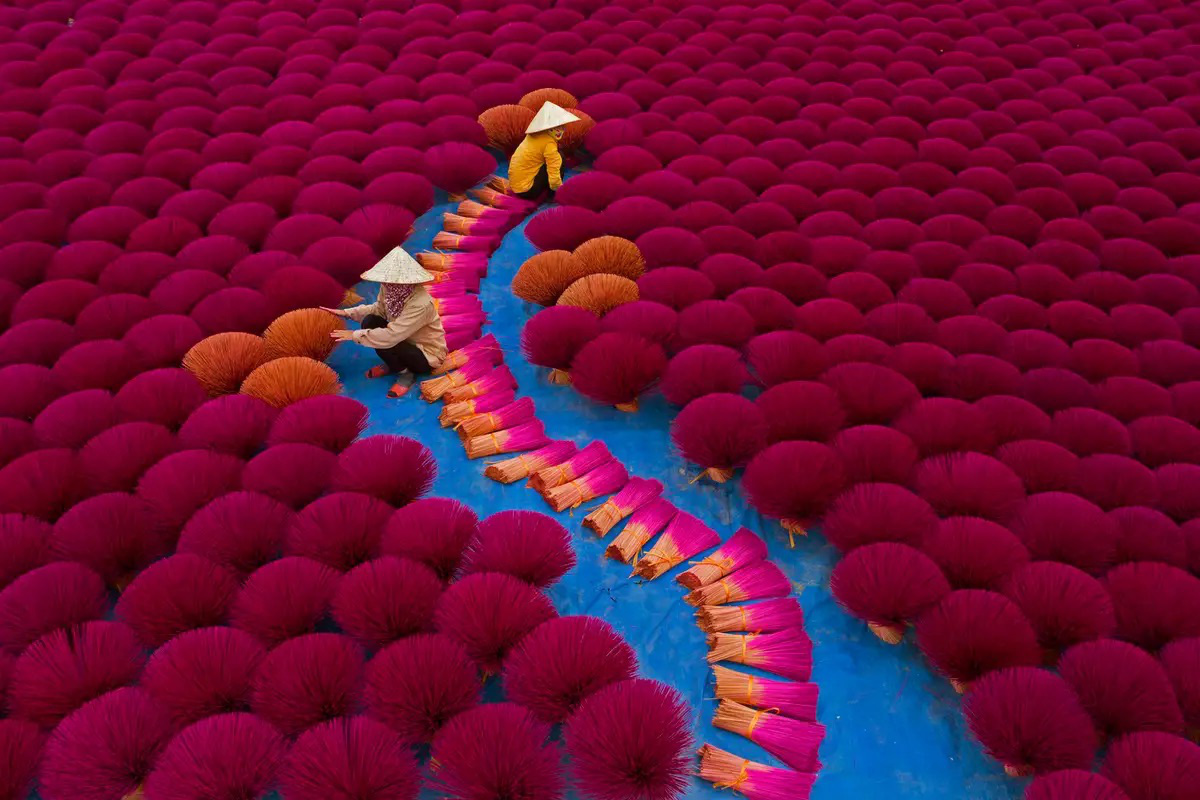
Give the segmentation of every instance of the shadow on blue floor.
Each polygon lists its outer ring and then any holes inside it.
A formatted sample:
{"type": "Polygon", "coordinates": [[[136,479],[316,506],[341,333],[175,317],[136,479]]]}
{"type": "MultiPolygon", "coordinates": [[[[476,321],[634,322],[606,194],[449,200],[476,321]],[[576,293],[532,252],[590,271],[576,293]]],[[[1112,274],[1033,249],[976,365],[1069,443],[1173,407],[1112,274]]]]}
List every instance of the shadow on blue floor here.
{"type": "MultiPolygon", "coordinates": [[[[659,396],[644,399],[639,413],[629,414],[594,405],[569,388],[548,386],[541,370],[527,363],[519,353],[519,330],[535,308],[514,297],[508,289],[513,273],[534,251],[520,227],[508,235],[494,257],[480,292],[490,325],[520,386],[518,393],[532,397],[551,437],[584,443],[600,438],[634,475],[659,479],[674,505],[705,520],[725,537],[742,524],[765,536],[773,558],[795,582],[814,644],[814,681],[820,685],[819,719],[828,729],[820,755],[824,765],[812,795],[815,800],[1002,800],[1021,797],[1021,787],[984,756],[966,729],[958,699],[947,682],[933,675],[911,642],[892,648],[877,641],[862,624],[843,613],[829,594],[828,581],[837,554],[818,533],[789,550],[783,530],[746,506],[735,481],[721,486],[688,483],[695,470],[682,461],[669,442],[669,422],[675,411],[659,396]]],[[[609,620],[637,650],[644,676],[669,682],[683,692],[693,709],[696,744],[707,742],[755,760],[776,764],[764,751],[740,737],[713,729],[710,720],[715,707],[704,641],[671,574],[647,585],[628,579],[629,567],[604,558],[604,545],[579,525],[586,509],[559,518],[574,534],[579,563],[550,593],[561,614],[592,614],[609,620]]],[[[376,358],[364,348],[342,346],[330,361],[345,382],[346,392],[369,405],[371,433],[409,434],[430,446],[440,466],[433,493],[465,500],[482,517],[500,510],[522,508],[550,512],[538,494],[520,485],[502,486],[482,476],[483,463],[466,460],[457,436],[437,424],[440,404],[428,405],[413,393],[401,402],[386,399],[386,381],[368,382],[361,374],[376,358]]],[[[446,202],[423,216],[405,246],[415,253],[428,248],[444,212],[454,207],[446,202]]],[[[690,800],[732,796],[695,780],[687,795],[690,800]]],[[[370,301],[377,289],[366,284],[359,288],[370,301]]]]}

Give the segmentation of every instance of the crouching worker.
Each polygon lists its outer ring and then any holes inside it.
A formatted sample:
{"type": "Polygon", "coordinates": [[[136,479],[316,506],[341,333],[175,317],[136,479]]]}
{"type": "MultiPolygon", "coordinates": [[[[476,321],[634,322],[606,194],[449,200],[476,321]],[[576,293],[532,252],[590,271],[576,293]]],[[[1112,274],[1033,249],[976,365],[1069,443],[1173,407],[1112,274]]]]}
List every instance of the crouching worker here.
{"type": "Polygon", "coordinates": [[[567,124],[580,121],[579,117],[553,103],[546,102],[527,128],[526,136],[514,153],[510,161],[508,178],[510,193],[525,200],[538,201],[548,192],[553,199],[553,194],[562,184],[562,159],[558,149],[558,143],[562,138],[567,124]]]}
{"type": "Polygon", "coordinates": [[[383,364],[368,370],[366,376],[371,379],[395,374],[396,378],[388,393],[389,398],[402,398],[413,385],[415,376],[429,374],[447,355],[446,339],[441,319],[430,294],[423,284],[433,281],[434,277],[403,249],[396,247],[373,267],[361,275],[362,279],[381,284],[376,302],[345,309],[323,308],[329,313],[362,323],[359,330],[339,330],[329,334],[337,341],[350,341],[375,350],[383,364]]]}

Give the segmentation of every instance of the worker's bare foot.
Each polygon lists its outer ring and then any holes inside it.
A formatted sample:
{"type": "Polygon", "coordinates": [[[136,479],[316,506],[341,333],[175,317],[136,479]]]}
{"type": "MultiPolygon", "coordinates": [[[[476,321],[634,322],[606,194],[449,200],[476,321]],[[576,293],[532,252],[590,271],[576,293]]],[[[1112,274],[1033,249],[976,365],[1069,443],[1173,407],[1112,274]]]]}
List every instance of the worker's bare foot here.
{"type": "Polygon", "coordinates": [[[383,365],[379,365],[368,369],[365,373],[365,377],[369,379],[373,379],[387,376],[390,373],[387,367],[383,365]]]}
{"type": "Polygon", "coordinates": [[[413,376],[407,372],[398,377],[386,395],[390,398],[397,399],[404,397],[412,387],[414,382],[413,376]]]}

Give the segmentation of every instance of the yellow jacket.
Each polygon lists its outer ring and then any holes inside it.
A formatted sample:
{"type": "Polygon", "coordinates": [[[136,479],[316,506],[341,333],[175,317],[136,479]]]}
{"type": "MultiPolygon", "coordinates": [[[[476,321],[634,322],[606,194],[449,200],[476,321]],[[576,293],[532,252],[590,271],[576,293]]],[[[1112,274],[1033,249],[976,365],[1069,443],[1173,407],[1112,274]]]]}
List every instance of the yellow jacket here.
{"type": "Polygon", "coordinates": [[[532,188],[534,179],[543,163],[546,165],[550,188],[556,191],[562,184],[561,171],[562,161],[554,136],[548,131],[527,135],[511,157],[508,176],[512,191],[516,193],[525,192],[532,188]]]}

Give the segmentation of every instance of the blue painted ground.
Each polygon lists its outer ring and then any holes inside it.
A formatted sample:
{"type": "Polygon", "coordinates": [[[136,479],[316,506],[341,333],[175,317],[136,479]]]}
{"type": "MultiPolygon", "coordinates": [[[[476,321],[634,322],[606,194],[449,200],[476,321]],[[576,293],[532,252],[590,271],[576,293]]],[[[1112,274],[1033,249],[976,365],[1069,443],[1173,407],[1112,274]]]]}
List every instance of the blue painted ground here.
{"type": "MultiPolygon", "coordinates": [[[[540,370],[523,360],[518,347],[520,327],[535,309],[511,295],[508,284],[519,265],[535,252],[520,228],[509,234],[494,257],[481,291],[484,307],[523,395],[532,396],[551,437],[584,443],[600,438],[633,474],[660,480],[673,504],[704,519],[726,537],[741,524],[761,533],[770,543],[771,556],[795,582],[815,647],[813,680],[820,685],[819,719],[828,729],[820,754],[824,765],[813,793],[814,800],[1007,800],[1021,797],[1020,787],[984,756],[965,728],[958,698],[947,683],[933,675],[911,642],[894,648],[882,644],[838,607],[828,592],[829,575],[837,554],[816,534],[789,551],[783,530],[746,506],[735,481],[722,486],[688,483],[695,470],[684,463],[669,443],[669,421],[675,412],[660,396],[644,399],[640,413],[630,414],[596,406],[568,388],[547,385],[540,370]]],[[[592,614],[609,620],[637,650],[644,675],[674,684],[692,704],[697,745],[706,741],[751,759],[773,763],[763,751],[740,737],[714,730],[709,722],[715,707],[703,637],[671,576],[644,585],[628,579],[629,567],[604,558],[604,545],[579,525],[587,509],[559,517],[575,535],[579,564],[550,592],[561,614],[592,614]]],[[[413,393],[400,402],[386,399],[387,382],[366,380],[361,373],[376,360],[365,348],[342,346],[331,359],[351,395],[369,405],[371,433],[395,433],[416,437],[433,449],[441,469],[433,493],[465,500],[481,517],[503,509],[526,508],[550,512],[538,494],[518,484],[503,486],[482,476],[483,463],[466,460],[457,436],[438,426],[440,404],[428,405],[413,393]]],[[[424,214],[406,245],[412,253],[428,248],[449,202],[424,214]]],[[[694,780],[688,800],[732,796],[694,780]]],[[[365,284],[359,288],[370,300],[377,289],[365,284]]]]}

